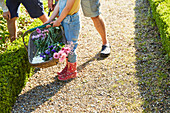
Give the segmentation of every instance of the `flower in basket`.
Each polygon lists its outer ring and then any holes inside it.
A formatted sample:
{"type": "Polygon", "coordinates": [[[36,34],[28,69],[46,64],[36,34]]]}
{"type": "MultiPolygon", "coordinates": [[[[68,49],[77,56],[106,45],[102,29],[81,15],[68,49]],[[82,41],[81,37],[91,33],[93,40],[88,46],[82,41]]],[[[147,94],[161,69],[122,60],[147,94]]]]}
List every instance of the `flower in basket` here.
{"type": "Polygon", "coordinates": [[[57,53],[56,51],[53,55],[53,56],[55,59],[59,59],[60,62],[63,62],[66,57],[68,56],[71,51],[71,49],[67,46],[65,47],[64,47],[57,53]]]}
{"type": "Polygon", "coordinates": [[[59,59],[60,63],[61,62],[65,61],[63,60],[66,59],[66,53],[63,53],[59,59]]]}
{"type": "Polygon", "coordinates": [[[56,59],[59,59],[60,57],[58,53],[56,53],[58,52],[54,53],[53,57],[56,59]]]}
{"type": "Polygon", "coordinates": [[[48,55],[50,55],[50,51],[48,49],[44,52],[48,55]]]}
{"type": "Polygon", "coordinates": [[[38,28],[36,29],[37,33],[41,33],[41,30],[38,28]]]}
{"type": "Polygon", "coordinates": [[[64,49],[65,45],[65,44],[61,42],[62,34],[60,29],[56,27],[50,27],[52,28],[45,29],[41,29],[37,28],[36,31],[37,34],[33,35],[32,38],[33,41],[36,46],[37,50],[35,55],[36,56],[34,57],[39,56],[45,61],[52,60],[53,58],[58,59],[60,60],[58,61],[63,61],[66,57],[68,54],[69,49],[67,47],[67,51],[65,50],[67,52],[60,52],[63,47],[64,49]]]}

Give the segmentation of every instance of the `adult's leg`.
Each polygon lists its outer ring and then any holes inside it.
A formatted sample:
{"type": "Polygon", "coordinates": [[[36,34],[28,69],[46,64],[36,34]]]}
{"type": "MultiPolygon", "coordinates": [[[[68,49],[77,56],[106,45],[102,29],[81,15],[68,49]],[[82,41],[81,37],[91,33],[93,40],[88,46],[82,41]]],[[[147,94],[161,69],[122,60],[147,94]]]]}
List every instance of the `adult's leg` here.
{"type": "Polygon", "coordinates": [[[43,22],[43,23],[47,21],[48,19],[46,15],[44,13],[43,15],[38,18],[43,22]]]}
{"type": "Polygon", "coordinates": [[[10,36],[11,43],[12,42],[16,39],[17,35],[16,30],[17,32],[16,21],[16,20],[18,16],[19,11],[18,13],[18,8],[20,4],[20,2],[15,0],[6,0],[6,4],[10,12],[11,17],[12,18],[7,20],[7,25],[10,36]]]}
{"type": "Polygon", "coordinates": [[[94,25],[96,29],[100,35],[101,36],[103,45],[107,44],[106,31],[105,25],[101,15],[95,17],[91,17],[91,18],[93,21],[94,25]]]}
{"type": "Polygon", "coordinates": [[[105,57],[107,57],[110,53],[110,46],[108,41],[107,38],[105,25],[101,15],[100,14],[100,4],[99,0],[81,0],[81,4],[83,12],[86,17],[91,17],[91,18],[93,21],[94,25],[96,29],[100,35],[102,39],[102,49],[100,53],[100,56],[105,57]]]}
{"type": "Polygon", "coordinates": [[[15,17],[9,20],[7,20],[7,25],[10,36],[10,41],[13,42],[16,38],[16,21],[17,17],[15,17]]]}
{"type": "Polygon", "coordinates": [[[25,7],[27,10],[29,14],[32,18],[39,18],[43,23],[47,21],[48,19],[46,15],[45,15],[43,3],[41,0],[23,0],[22,3],[25,7]]]}

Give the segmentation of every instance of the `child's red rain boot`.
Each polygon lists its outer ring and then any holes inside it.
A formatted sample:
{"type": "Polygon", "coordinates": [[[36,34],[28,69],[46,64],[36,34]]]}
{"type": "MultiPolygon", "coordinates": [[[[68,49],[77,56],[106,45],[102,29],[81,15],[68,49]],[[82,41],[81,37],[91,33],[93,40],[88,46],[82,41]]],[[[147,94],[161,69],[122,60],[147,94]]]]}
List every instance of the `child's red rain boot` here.
{"type": "Polygon", "coordinates": [[[59,76],[58,77],[59,80],[63,81],[67,81],[68,80],[76,77],[77,71],[76,63],[77,62],[73,63],[68,62],[68,67],[67,71],[63,74],[59,76]]]}
{"type": "Polygon", "coordinates": [[[64,69],[60,72],[57,72],[58,75],[62,75],[63,74],[67,71],[68,67],[68,58],[66,58],[66,65],[64,69]]]}

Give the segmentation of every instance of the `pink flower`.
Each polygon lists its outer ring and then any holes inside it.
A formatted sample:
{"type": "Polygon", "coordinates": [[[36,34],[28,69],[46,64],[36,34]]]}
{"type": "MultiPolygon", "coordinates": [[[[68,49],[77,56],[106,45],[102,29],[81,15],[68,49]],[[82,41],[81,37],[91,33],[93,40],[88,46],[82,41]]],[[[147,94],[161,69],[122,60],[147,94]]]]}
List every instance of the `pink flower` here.
{"type": "Polygon", "coordinates": [[[41,30],[38,28],[36,29],[37,33],[41,33],[41,30]]]}
{"type": "Polygon", "coordinates": [[[65,51],[65,48],[62,48],[61,51],[65,51]]]}
{"type": "Polygon", "coordinates": [[[68,47],[65,47],[60,50],[63,51],[64,51],[68,57],[68,53],[72,50],[68,47]]]}
{"type": "Polygon", "coordinates": [[[1,40],[3,38],[1,37],[0,37],[1,40]]]}
{"type": "Polygon", "coordinates": [[[60,58],[64,52],[64,51],[61,50],[58,52],[59,56],[60,58]]]}
{"type": "Polygon", "coordinates": [[[53,56],[56,60],[57,59],[60,57],[58,53],[57,52],[53,54],[53,56]]]}
{"type": "Polygon", "coordinates": [[[63,53],[61,57],[59,59],[60,62],[63,62],[66,58],[66,53],[63,53]]]}
{"type": "Polygon", "coordinates": [[[48,33],[49,32],[48,29],[43,31],[41,32],[43,33],[48,33]]]}
{"type": "Polygon", "coordinates": [[[66,52],[66,56],[68,56],[70,52],[66,51],[65,54],[66,52]]]}
{"type": "Polygon", "coordinates": [[[69,52],[68,53],[72,50],[68,47],[65,47],[65,52],[69,52]]]}

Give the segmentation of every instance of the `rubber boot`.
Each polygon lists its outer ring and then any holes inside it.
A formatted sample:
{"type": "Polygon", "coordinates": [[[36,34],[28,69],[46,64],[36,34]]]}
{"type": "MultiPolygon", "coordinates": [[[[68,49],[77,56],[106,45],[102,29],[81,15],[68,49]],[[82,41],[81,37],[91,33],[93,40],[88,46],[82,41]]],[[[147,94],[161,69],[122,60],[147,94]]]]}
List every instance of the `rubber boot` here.
{"type": "Polygon", "coordinates": [[[57,72],[58,75],[62,75],[63,74],[67,71],[68,67],[68,58],[66,58],[66,65],[64,69],[60,72],[57,72]]]}
{"type": "Polygon", "coordinates": [[[59,76],[58,75],[58,80],[65,81],[69,80],[70,79],[75,78],[77,74],[77,63],[75,62],[76,63],[72,63],[68,62],[68,67],[67,71],[63,74],[59,76]]]}

